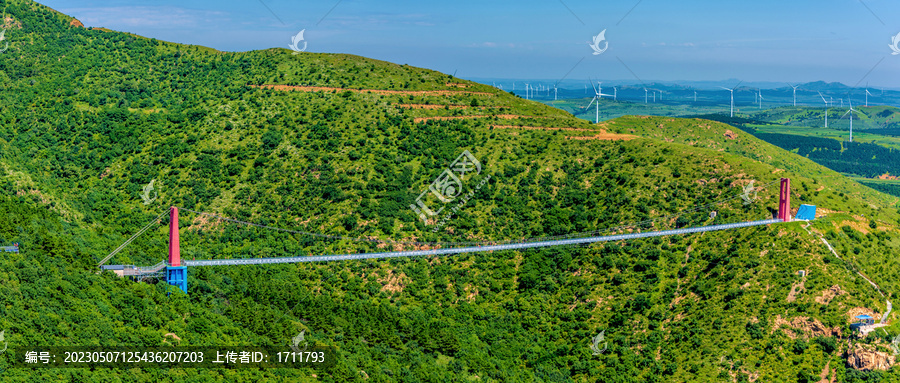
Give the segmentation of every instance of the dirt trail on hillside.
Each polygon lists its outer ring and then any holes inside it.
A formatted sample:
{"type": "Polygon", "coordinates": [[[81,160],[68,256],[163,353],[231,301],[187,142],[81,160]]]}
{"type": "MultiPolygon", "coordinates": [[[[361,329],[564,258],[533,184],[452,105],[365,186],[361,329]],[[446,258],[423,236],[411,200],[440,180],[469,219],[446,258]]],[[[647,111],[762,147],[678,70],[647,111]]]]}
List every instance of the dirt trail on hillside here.
{"type": "Polygon", "coordinates": [[[449,120],[456,119],[479,118],[486,118],[495,117],[503,119],[531,118],[547,118],[549,117],[531,116],[520,115],[504,114],[500,114],[498,115],[478,115],[456,116],[446,116],[424,117],[415,118],[413,122],[420,122],[432,120],[449,120]]]}
{"type": "Polygon", "coordinates": [[[583,128],[563,127],[542,127],[526,126],[504,125],[492,125],[492,128],[499,129],[514,129],[537,130],[553,130],[576,131],[584,131],[606,133],[606,131],[602,129],[587,129],[583,128]]]}
{"type": "Polygon", "coordinates": [[[574,131],[578,131],[593,132],[598,134],[587,136],[566,136],[566,139],[581,140],[630,140],[638,137],[634,135],[609,133],[604,129],[591,129],[567,127],[544,127],[524,126],[502,125],[492,125],[492,128],[501,129],[513,129],[536,130],[551,130],[574,131]]]}
{"type": "MultiPolygon", "coordinates": [[[[396,106],[404,108],[417,109],[427,109],[431,110],[438,109],[444,109],[446,106],[450,109],[468,109],[473,107],[466,105],[447,105],[425,104],[393,104],[396,106]]],[[[475,108],[501,108],[501,106],[478,106],[475,108]]]]}
{"type": "Polygon", "coordinates": [[[390,95],[394,94],[413,95],[495,95],[492,93],[484,92],[462,91],[443,90],[427,91],[407,91],[391,90],[369,89],[338,88],[334,87],[304,86],[276,85],[272,84],[266,84],[262,85],[250,85],[248,86],[259,88],[266,88],[284,91],[349,91],[357,93],[366,93],[370,92],[376,94],[390,95]]]}
{"type": "Polygon", "coordinates": [[[579,140],[621,140],[626,141],[638,138],[637,136],[625,134],[602,133],[597,135],[589,136],[566,136],[566,139],[579,140]]]}

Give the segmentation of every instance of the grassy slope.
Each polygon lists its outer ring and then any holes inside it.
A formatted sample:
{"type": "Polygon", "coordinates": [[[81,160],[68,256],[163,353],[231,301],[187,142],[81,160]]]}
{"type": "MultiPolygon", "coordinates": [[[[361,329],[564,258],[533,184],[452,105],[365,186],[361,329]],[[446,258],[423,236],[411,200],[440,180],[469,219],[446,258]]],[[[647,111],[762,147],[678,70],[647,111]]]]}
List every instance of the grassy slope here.
{"type": "MultiPolygon", "coordinates": [[[[789,125],[820,126],[824,121],[824,108],[796,107],[786,106],[776,108],[750,112],[751,118],[776,124],[789,125]]],[[[857,103],[855,108],[854,119],[855,130],[868,129],[876,129],[890,125],[895,125],[897,120],[900,116],[900,111],[897,107],[881,105],[866,107],[857,103]]],[[[829,127],[845,130],[849,130],[849,118],[845,115],[848,109],[844,107],[837,106],[828,108],[829,127]]]]}
{"type": "MultiPolygon", "coordinates": [[[[593,246],[393,261],[194,269],[189,282],[193,294],[166,299],[161,285],[136,284],[95,273],[91,265],[170,203],[294,229],[358,236],[439,240],[504,239],[589,231],[663,216],[736,195],[750,179],[766,184],[786,174],[795,177],[827,175],[822,169],[799,165],[781,172],[754,159],[788,158],[788,154],[760,143],[755,151],[720,152],[715,148],[692,147],[651,137],[627,141],[572,140],[565,137],[591,135],[587,131],[491,129],[492,124],[595,129],[588,123],[554,109],[472,83],[466,90],[490,91],[494,95],[406,96],[334,92],[281,92],[244,87],[245,83],[303,84],[383,89],[460,90],[445,83],[460,81],[434,72],[345,55],[291,54],[284,49],[229,55],[167,44],[109,51],[117,32],[76,31],[69,62],[46,60],[36,73],[26,71],[24,63],[6,64],[3,71],[14,80],[4,96],[44,107],[31,115],[12,102],[3,102],[4,129],[4,154],[6,195],[0,220],[3,239],[23,242],[24,253],[3,258],[1,324],[12,344],[119,344],[162,345],[164,333],[175,332],[185,344],[282,344],[303,328],[311,339],[340,347],[342,362],[324,379],[347,380],[365,373],[376,380],[542,380],[609,381],[619,380],[716,381],[731,374],[783,381],[820,372],[828,362],[842,376],[840,354],[817,344],[798,348],[775,318],[811,317],[835,328],[845,324],[849,307],[882,307],[881,297],[796,223],[728,232],[593,246]],[[416,196],[463,149],[471,149],[494,178],[444,230],[434,234],[406,208],[416,196]],[[488,119],[416,124],[413,117],[452,114],[450,110],[406,110],[396,103],[470,104],[474,96],[479,104],[504,108],[459,110],[459,114],[511,114],[548,117],[516,120],[488,119]],[[143,207],[137,194],[153,178],[161,195],[154,205],[143,207]],[[609,351],[592,357],[588,339],[605,330],[609,351]],[[848,292],[823,306],[814,298],[833,284],[848,292]],[[795,301],[786,302],[800,268],[811,271],[795,301]],[[99,52],[117,57],[113,65],[100,60],[83,69],[78,62],[99,52]]],[[[185,214],[182,243],[186,257],[239,257],[372,250],[368,245],[277,234],[200,220],[185,214]]],[[[884,236],[855,238],[822,222],[814,225],[843,251],[854,252],[865,241],[858,261],[871,277],[889,276],[889,270],[869,269],[864,256],[873,251],[885,256],[897,248],[895,214],[884,208],[884,236]]],[[[706,209],[655,222],[655,228],[760,219],[776,201],[772,186],[748,207],[735,198],[714,207],[719,215],[713,221],[706,209]]],[[[883,207],[894,201],[834,178],[822,177],[823,192],[797,196],[802,200],[839,209],[883,207]]],[[[93,375],[136,381],[178,380],[185,371],[63,371],[43,373],[46,381],[93,375]]],[[[147,233],[114,261],[154,264],[165,250],[163,227],[147,233]]],[[[311,381],[311,371],[203,371],[190,371],[193,380],[220,379],[252,381],[281,374],[311,381]]],[[[54,45],[27,46],[16,33],[8,33],[21,57],[48,56],[54,45]]],[[[691,120],[675,120],[678,129],[704,129],[691,120]]],[[[4,371],[13,382],[33,372],[4,371]]],[[[803,333],[801,340],[823,334],[803,333]]]]}
{"type": "Polygon", "coordinates": [[[777,169],[782,169],[803,177],[801,181],[811,182],[809,187],[817,189],[827,178],[829,189],[835,192],[849,194],[857,199],[870,202],[869,206],[862,205],[848,205],[838,201],[829,202],[835,210],[862,209],[861,214],[869,213],[873,209],[897,206],[898,201],[895,197],[876,192],[859,184],[804,157],[780,149],[727,124],[703,120],[692,120],[654,117],[632,116],[608,122],[613,129],[625,132],[634,132],[642,136],[717,150],[723,150],[772,165],[777,169]],[[731,131],[729,138],[725,136],[726,131],[731,131]]]}

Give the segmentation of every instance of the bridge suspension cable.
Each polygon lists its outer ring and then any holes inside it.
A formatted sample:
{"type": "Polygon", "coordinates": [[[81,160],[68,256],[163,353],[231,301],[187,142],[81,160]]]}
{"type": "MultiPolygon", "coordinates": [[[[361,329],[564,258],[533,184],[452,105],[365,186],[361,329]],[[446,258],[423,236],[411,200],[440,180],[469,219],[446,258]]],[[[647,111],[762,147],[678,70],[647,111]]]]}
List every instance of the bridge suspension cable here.
{"type": "Polygon", "coordinates": [[[118,253],[122,250],[139,236],[145,232],[154,225],[159,223],[159,220],[170,211],[168,209],[155,218],[147,225],[140,230],[130,238],[108,255],[99,262],[97,266],[101,266],[118,253]]]}
{"type": "MultiPolygon", "coordinates": [[[[213,264],[247,264],[304,262],[355,259],[415,256],[434,254],[434,255],[501,250],[521,249],[539,247],[580,244],[616,240],[719,230],[773,223],[779,220],[755,221],[748,223],[729,224],[697,227],[693,228],[623,234],[601,237],[600,234],[618,231],[628,228],[639,228],[656,221],[665,220],[711,207],[738,198],[747,198],[747,189],[743,194],[735,195],[669,215],[646,220],[588,232],[574,233],[558,236],[498,241],[455,242],[443,241],[400,241],[332,235],[287,229],[229,218],[215,214],[177,207],[182,210],[230,222],[283,232],[329,239],[377,243],[436,247],[430,250],[401,251],[397,252],[292,257],[186,261],[185,265],[193,266],[213,264]]],[[[97,266],[101,266],[159,221],[163,216],[172,210],[167,209],[99,262],[97,266]]],[[[158,271],[165,262],[141,271],[158,271]]],[[[780,181],[776,180],[754,188],[758,190],[780,181]]]]}
{"type": "MultiPolygon", "coordinates": [[[[463,242],[441,241],[399,241],[371,238],[365,238],[325,234],[281,228],[267,225],[244,221],[219,215],[214,213],[202,212],[181,207],[177,209],[230,222],[276,231],[336,240],[346,240],[360,242],[380,243],[396,245],[452,247],[457,246],[474,246],[499,245],[513,243],[525,243],[597,236],[601,234],[632,228],[639,228],[651,223],[662,220],[667,220],[681,215],[695,212],[736,199],[742,198],[742,194],[731,196],[706,204],[683,210],[669,215],[587,232],[572,233],[558,236],[538,237],[497,241],[477,241],[463,242]]],[[[761,189],[780,181],[776,180],[756,187],[757,189],[761,189]]]]}
{"type": "Polygon", "coordinates": [[[733,229],[771,224],[783,222],[780,218],[764,220],[670,230],[607,236],[523,243],[470,247],[386,252],[337,255],[305,256],[265,258],[194,260],[183,261],[185,266],[211,266],[269,264],[352,260],[405,257],[432,255],[445,255],[465,253],[510,250],[555,246],[587,244],[597,242],[614,241],[663,236],[733,229]]]}

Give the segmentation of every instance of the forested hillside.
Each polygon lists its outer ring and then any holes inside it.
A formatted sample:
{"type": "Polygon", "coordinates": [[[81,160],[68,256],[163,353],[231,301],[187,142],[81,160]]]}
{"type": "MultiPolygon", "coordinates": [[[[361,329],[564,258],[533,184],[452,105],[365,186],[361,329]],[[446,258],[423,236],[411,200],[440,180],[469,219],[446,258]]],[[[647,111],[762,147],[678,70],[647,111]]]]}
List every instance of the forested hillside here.
{"type": "Polygon", "coordinates": [[[840,172],[870,178],[874,178],[884,174],[897,173],[900,168],[900,151],[869,143],[845,142],[824,138],[808,137],[786,134],[764,133],[756,133],[756,136],[786,150],[793,151],[818,163],[840,172]]]}
{"type": "MultiPolygon", "coordinates": [[[[835,138],[831,133],[820,131],[815,134],[813,129],[804,132],[805,128],[798,130],[793,130],[785,125],[773,125],[763,121],[717,115],[705,115],[697,117],[716,120],[740,128],[769,143],[795,153],[825,167],[852,177],[859,183],[879,191],[896,196],[900,196],[900,185],[884,181],[895,177],[900,167],[900,156],[893,141],[887,140],[894,129],[875,129],[858,131],[852,143],[844,139],[848,136],[842,133],[839,138],[835,138]],[[865,138],[867,142],[859,142],[859,133],[869,133],[873,135],[865,138]],[[821,133],[826,136],[814,136],[821,133]]],[[[806,168],[809,161],[801,160],[784,161],[778,160],[778,164],[784,164],[789,168],[806,168]]],[[[867,198],[874,197],[870,193],[867,198]]]]}
{"type": "MultiPolygon", "coordinates": [[[[0,381],[254,382],[264,381],[544,381],[621,382],[818,381],[821,373],[840,381],[900,380],[897,370],[864,371],[847,366],[848,353],[861,345],[889,350],[883,338],[853,339],[848,328],[852,315],[884,312],[886,299],[858,273],[873,279],[889,298],[895,291],[900,235],[897,199],[865,188],[809,161],[719,123],[704,120],[626,117],[598,126],[556,109],[441,73],[349,55],[302,53],[294,56],[286,49],[233,53],[154,40],[115,31],[83,28],[66,16],[28,0],[2,0],[8,50],[0,55],[0,242],[20,242],[21,253],[0,253],[0,327],[11,347],[30,345],[177,346],[287,345],[302,330],[308,340],[337,348],[338,361],[333,369],[9,369],[10,352],[0,354],[0,381]],[[186,259],[271,257],[411,249],[446,245],[385,242],[475,242],[642,231],[766,219],[777,204],[777,179],[792,178],[794,204],[815,203],[828,218],[727,231],[581,246],[391,260],[189,268],[189,294],[167,294],[165,283],[138,283],[97,271],[97,262],[170,206],[182,206],[181,247],[186,259]],[[439,228],[435,216],[424,222],[409,206],[466,149],[480,162],[480,177],[491,177],[439,228]],[[238,224],[191,212],[210,212],[245,222],[331,236],[323,238],[238,224]],[[592,337],[604,333],[604,352],[592,353],[592,337]],[[152,180],[156,199],[146,204],[140,195],[152,180]],[[821,242],[821,234],[836,248],[838,258],[821,242]]],[[[114,257],[110,263],[148,265],[166,259],[166,218],[114,257]]]]}

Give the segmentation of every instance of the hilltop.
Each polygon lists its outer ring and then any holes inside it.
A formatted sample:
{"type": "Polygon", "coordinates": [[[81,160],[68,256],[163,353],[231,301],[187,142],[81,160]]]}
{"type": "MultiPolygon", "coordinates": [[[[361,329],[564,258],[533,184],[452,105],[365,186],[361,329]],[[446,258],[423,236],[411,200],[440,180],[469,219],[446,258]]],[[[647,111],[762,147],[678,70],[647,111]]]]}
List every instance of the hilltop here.
{"type": "MultiPolygon", "coordinates": [[[[230,53],[72,25],[72,19],[28,0],[7,1],[5,15],[23,26],[6,32],[11,45],[0,61],[0,189],[0,241],[22,243],[21,252],[0,257],[0,325],[10,345],[285,345],[297,334],[338,349],[339,363],[330,370],[105,370],[11,370],[0,355],[3,381],[252,381],[286,379],[301,381],[705,381],[817,381],[821,375],[843,381],[898,378],[897,369],[870,371],[847,365],[848,358],[877,357],[874,348],[889,352],[882,336],[854,340],[847,326],[854,314],[880,315],[893,292],[900,235],[897,199],[848,181],[840,175],[724,124],[696,119],[625,117],[599,125],[502,91],[434,71],[344,54],[293,53],[285,49],[230,53]],[[167,296],[165,283],[138,283],[97,272],[96,263],[171,205],[183,207],[181,238],[183,258],[238,258],[350,253],[430,246],[359,241],[351,239],[469,242],[643,231],[770,218],[781,176],[793,179],[793,204],[814,203],[827,217],[808,224],[799,222],[720,232],[571,247],[378,261],[190,268],[190,293],[167,296]],[[478,160],[487,182],[441,227],[434,218],[425,223],[409,206],[466,149],[478,160]],[[283,229],[339,236],[331,239],[263,229],[193,214],[191,209],[283,229]],[[146,204],[140,195],[152,180],[158,198],[146,204]],[[751,182],[760,187],[747,205],[739,196],[751,182]],[[591,339],[604,333],[606,349],[594,356],[591,339]]],[[[114,257],[113,263],[151,265],[166,257],[165,219],[114,257]]]]}

